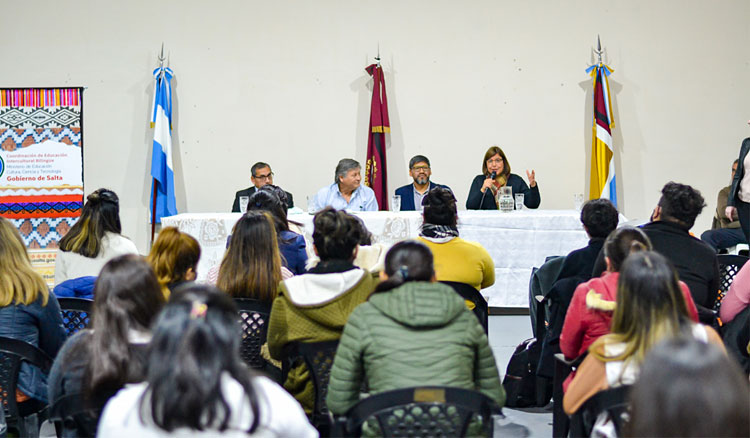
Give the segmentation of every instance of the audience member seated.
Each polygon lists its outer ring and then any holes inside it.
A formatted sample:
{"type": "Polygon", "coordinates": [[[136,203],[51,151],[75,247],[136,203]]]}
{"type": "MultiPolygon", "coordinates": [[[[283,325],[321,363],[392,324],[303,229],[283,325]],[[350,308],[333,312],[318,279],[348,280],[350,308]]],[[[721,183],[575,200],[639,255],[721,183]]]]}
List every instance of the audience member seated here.
{"type": "Polygon", "coordinates": [[[56,253],[55,276],[55,285],[59,284],[66,280],[87,276],[97,276],[102,267],[111,259],[121,254],[138,254],[137,248],[134,243],[120,234],[122,230],[119,214],[119,199],[115,193],[107,189],[99,189],[89,194],[77,222],[59,242],[59,248],[56,253]]]}
{"type": "MultiPolygon", "coordinates": [[[[313,242],[315,251],[321,259],[320,263],[305,274],[282,281],[279,294],[273,303],[267,336],[270,355],[274,360],[282,360],[284,347],[293,342],[319,342],[339,339],[344,326],[352,310],[367,299],[377,285],[378,280],[366,270],[354,266],[353,262],[361,236],[360,226],[356,219],[347,213],[328,207],[317,213],[314,218],[313,242]]],[[[314,406],[314,386],[304,363],[299,363],[289,371],[284,387],[300,402],[307,413],[311,414],[314,406]]]]}
{"type": "MultiPolygon", "coordinates": [[[[18,339],[39,348],[54,359],[66,338],[58,302],[55,296],[49,293],[48,287],[42,278],[32,267],[21,236],[11,222],[0,216],[0,336],[18,339]]],[[[22,362],[19,375],[18,392],[9,396],[15,396],[21,413],[37,411],[47,401],[47,377],[37,368],[22,362]]]]}
{"type": "Polygon", "coordinates": [[[734,319],[737,315],[750,305],[750,263],[745,263],[734,278],[730,287],[726,295],[721,302],[720,313],[720,318],[724,324],[728,323],[734,319]]]}
{"type": "MultiPolygon", "coordinates": [[[[244,211],[240,211],[240,198],[244,196],[249,197],[253,195],[256,191],[267,185],[272,185],[274,174],[271,169],[269,164],[262,162],[256,162],[251,168],[251,180],[252,186],[243,190],[237,191],[235,197],[231,211],[244,213],[244,211]]],[[[285,201],[289,209],[294,207],[294,206],[292,193],[285,192],[286,196],[285,201]]]]}
{"type": "Polygon", "coordinates": [[[613,204],[608,199],[595,199],[586,202],[581,209],[580,220],[589,239],[588,246],[570,252],[566,257],[557,280],[572,277],[578,277],[585,281],[590,279],[597,257],[602,249],[605,239],[616,229],[619,222],[619,213],[613,204]]]}
{"type": "Polygon", "coordinates": [[[268,212],[256,211],[247,211],[235,225],[233,229],[229,247],[226,252],[219,268],[217,287],[231,296],[238,298],[252,298],[271,304],[276,297],[277,291],[282,278],[281,256],[278,247],[273,220],[268,212]]]}
{"type": "Polygon", "coordinates": [[[434,256],[434,264],[436,275],[438,281],[451,281],[469,284],[478,290],[486,288],[493,285],[495,281],[494,263],[487,250],[478,243],[464,240],[460,238],[457,226],[457,213],[455,197],[450,190],[438,187],[428,192],[423,201],[423,223],[418,240],[427,245],[430,249],[434,256]]]}
{"type": "Polygon", "coordinates": [[[414,241],[396,243],[387,253],[384,271],[380,275],[382,281],[367,302],[354,309],[344,329],[331,373],[327,398],[328,408],[335,414],[343,415],[359,400],[362,383],[366,382],[370,394],[413,386],[442,385],[481,391],[503,406],[505,394],[499,378],[494,357],[483,329],[472,312],[465,307],[463,299],[449,287],[435,282],[432,253],[425,245],[414,241]]]}
{"type": "Polygon", "coordinates": [[[263,436],[316,437],[317,433],[307,420],[298,403],[280,387],[269,379],[252,373],[241,359],[239,354],[241,340],[236,308],[230,298],[213,287],[204,285],[186,285],[171,295],[169,302],[157,319],[147,357],[147,376],[145,382],[126,386],[106,405],[99,424],[99,436],[146,437],[190,436],[263,436]]]}
{"type": "Polygon", "coordinates": [[[422,201],[427,192],[436,187],[442,187],[450,190],[447,186],[435,183],[430,180],[431,174],[430,162],[428,158],[422,155],[415,155],[409,162],[409,174],[413,180],[413,184],[408,184],[395,190],[395,195],[400,196],[400,211],[409,211],[422,210],[422,201]]]}
{"type": "Polygon", "coordinates": [[[631,409],[630,421],[625,424],[623,436],[634,437],[750,437],[750,390],[747,379],[733,362],[716,346],[697,341],[689,336],[663,341],[647,355],[638,378],[629,397],[631,409]]]}
{"type": "MultiPolygon", "coordinates": [[[[612,315],[616,302],[619,272],[628,255],[635,252],[652,250],[651,243],[643,231],[632,227],[622,227],[611,233],[606,240],[603,249],[608,270],[601,276],[581,284],[577,287],[566,313],[559,343],[561,351],[567,360],[573,360],[586,352],[594,341],[610,332],[612,315]]],[[[686,284],[680,280],[679,284],[691,319],[698,323],[697,310],[686,284]]],[[[575,373],[571,374],[563,386],[567,388],[575,373]]]]}
{"type": "MultiPolygon", "coordinates": [[[[356,216],[351,216],[359,222],[360,230],[360,238],[357,248],[357,254],[353,263],[357,267],[364,269],[372,273],[378,273],[383,270],[385,258],[389,245],[381,243],[374,243],[372,233],[367,229],[363,220],[356,216]]],[[[307,266],[308,269],[315,267],[319,263],[320,259],[316,254],[308,259],[307,266]]]]}
{"type": "Polygon", "coordinates": [[[141,382],[145,377],[146,349],[151,337],[150,328],[154,319],[163,306],[165,300],[160,283],[148,263],[137,255],[123,255],[113,259],[104,266],[97,280],[90,328],[79,331],[66,342],[54,362],[49,379],[49,400],[53,403],[62,397],[76,394],[81,396],[86,407],[98,415],[92,416],[83,413],[75,419],[75,428],[67,426],[65,436],[95,436],[98,416],[109,398],[128,383],[141,382]]]}
{"type": "MultiPolygon", "coordinates": [[[[740,244],[747,243],[745,236],[741,228],[739,220],[727,217],[726,210],[731,184],[719,190],[717,201],[717,207],[713,218],[711,230],[708,230],[701,234],[701,239],[708,244],[718,252],[722,251],[740,244]]],[[[732,166],[732,179],[734,179],[739,160],[735,160],[732,166]]]]}
{"type": "Polygon", "coordinates": [[[306,244],[305,240],[303,236],[290,230],[289,223],[287,219],[287,208],[283,199],[278,196],[284,196],[282,190],[275,186],[267,185],[251,196],[248,206],[248,211],[265,211],[269,212],[274,223],[277,235],[277,239],[280,250],[283,257],[282,261],[284,266],[296,275],[304,273],[307,259],[306,244]]]}
{"type": "Polygon", "coordinates": [[[335,170],[334,183],[319,190],[312,200],[312,211],[318,211],[327,206],[337,209],[357,212],[360,211],[378,211],[378,204],[374,192],[371,188],[361,185],[361,165],[355,160],[346,158],[339,161],[335,170]]]}
{"type": "Polygon", "coordinates": [[[597,339],[589,349],[589,353],[578,369],[563,398],[563,409],[570,415],[577,411],[584,402],[599,391],[622,385],[633,385],[638,375],[639,367],[646,355],[658,341],[683,334],[688,334],[704,342],[711,342],[723,347],[719,335],[710,327],[694,323],[690,318],[687,305],[679,286],[675,270],[665,257],[653,251],[642,251],[628,256],[624,263],[619,277],[615,308],[612,316],[611,333],[597,339]]]}
{"type": "MultiPolygon", "coordinates": [[[[710,246],[691,235],[689,231],[694,224],[697,217],[706,205],[699,191],[687,185],[669,182],[662,189],[662,195],[652,215],[650,222],[641,227],[649,238],[655,251],[667,257],[675,268],[681,280],[687,284],[699,313],[700,321],[706,324],[713,324],[716,318],[712,310],[718,293],[720,280],[716,253],[710,246]]],[[[606,269],[603,253],[600,253],[592,276],[597,277],[606,269]]]]}
{"type": "Polygon", "coordinates": [[[528,186],[519,175],[511,173],[510,164],[501,148],[497,146],[492,146],[486,151],[482,165],[482,174],[476,176],[472,182],[466,203],[466,208],[472,210],[495,210],[499,208],[495,198],[498,191],[501,187],[507,186],[511,187],[513,196],[520,194],[524,194],[524,207],[532,209],[538,208],[541,200],[538,186],[535,177],[535,171],[526,171],[529,182],[528,186]]]}
{"type": "Polygon", "coordinates": [[[165,227],[160,231],[156,240],[153,244],[147,259],[153,270],[167,298],[176,288],[188,282],[194,281],[197,276],[197,267],[201,253],[200,245],[197,240],[188,234],[181,232],[176,227],[165,227]]]}

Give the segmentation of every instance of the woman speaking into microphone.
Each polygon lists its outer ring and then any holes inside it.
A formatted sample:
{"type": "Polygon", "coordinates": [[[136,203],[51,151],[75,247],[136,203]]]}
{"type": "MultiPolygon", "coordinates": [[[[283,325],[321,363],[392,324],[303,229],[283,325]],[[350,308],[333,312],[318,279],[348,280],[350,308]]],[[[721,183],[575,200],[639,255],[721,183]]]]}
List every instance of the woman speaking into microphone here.
{"type": "Polygon", "coordinates": [[[491,146],[484,155],[482,167],[482,174],[475,177],[472,182],[466,205],[466,209],[481,210],[497,210],[496,194],[500,188],[507,186],[511,188],[514,198],[516,194],[524,194],[524,204],[526,208],[535,209],[540,205],[540,194],[535,178],[535,170],[526,171],[529,182],[529,186],[519,175],[511,173],[511,167],[502,149],[497,146],[491,146]]]}

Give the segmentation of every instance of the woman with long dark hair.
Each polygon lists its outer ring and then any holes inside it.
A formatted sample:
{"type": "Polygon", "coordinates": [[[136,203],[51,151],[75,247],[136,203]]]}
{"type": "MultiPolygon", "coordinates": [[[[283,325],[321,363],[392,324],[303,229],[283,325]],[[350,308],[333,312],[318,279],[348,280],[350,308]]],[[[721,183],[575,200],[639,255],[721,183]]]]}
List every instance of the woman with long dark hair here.
{"type": "MultiPolygon", "coordinates": [[[[0,336],[18,339],[39,348],[54,359],[66,337],[60,312],[60,306],[55,296],[49,293],[48,287],[42,277],[33,269],[23,241],[17,230],[9,220],[0,217],[0,336]]],[[[47,377],[38,368],[22,362],[19,377],[18,385],[19,391],[15,394],[7,394],[16,397],[21,413],[37,411],[47,400],[47,377]]]]}
{"type": "Polygon", "coordinates": [[[137,248],[129,239],[121,235],[122,230],[119,214],[119,198],[113,191],[101,188],[89,194],[77,222],[59,242],[59,247],[57,251],[55,269],[55,285],[67,280],[87,276],[97,276],[102,267],[111,259],[121,254],[138,254],[137,248]]]}
{"type": "Polygon", "coordinates": [[[254,375],[239,356],[241,339],[236,308],[231,298],[212,286],[200,285],[186,285],[173,294],[164,310],[157,319],[148,351],[148,370],[145,382],[127,387],[110,400],[103,413],[99,426],[99,436],[114,436],[164,437],[179,434],[186,436],[268,436],[311,437],[317,436],[300,407],[289,394],[266,377],[254,375]]]}
{"type": "Polygon", "coordinates": [[[279,248],[283,257],[283,264],[295,275],[301,274],[305,272],[305,265],[307,260],[306,243],[303,236],[290,230],[289,223],[287,216],[287,205],[285,192],[277,186],[267,185],[255,192],[250,198],[247,209],[248,211],[265,211],[269,212],[273,220],[276,230],[279,248]]]}
{"type": "Polygon", "coordinates": [[[538,186],[535,177],[535,170],[526,171],[529,182],[528,186],[523,178],[511,172],[510,164],[503,150],[497,146],[492,146],[485,153],[482,164],[482,174],[476,176],[472,182],[466,204],[466,208],[472,210],[495,210],[499,208],[495,198],[498,191],[501,187],[509,186],[512,190],[512,195],[519,194],[524,194],[524,207],[532,209],[538,208],[541,200],[538,186]]]}
{"type": "Polygon", "coordinates": [[[344,329],[331,372],[327,400],[328,407],[334,414],[345,414],[359,399],[362,382],[367,381],[370,394],[406,387],[432,385],[445,385],[481,391],[503,406],[505,397],[488,339],[474,314],[468,310],[463,299],[450,287],[436,282],[431,251],[424,244],[414,241],[404,241],[394,245],[386,254],[385,269],[380,274],[382,281],[368,300],[353,311],[344,329]]]}
{"type": "MultiPolygon", "coordinates": [[[[312,342],[329,341],[338,339],[352,310],[367,299],[379,282],[370,272],[353,264],[361,237],[361,229],[356,219],[345,212],[326,207],[315,215],[313,236],[314,248],[322,261],[305,274],[292,277],[282,282],[279,294],[273,303],[268,330],[268,346],[271,358],[282,361],[284,348],[292,342],[312,342]]],[[[314,402],[314,384],[304,363],[296,364],[288,373],[284,386],[302,405],[306,412],[312,413],[314,402]]]]}
{"type": "Polygon", "coordinates": [[[437,187],[428,192],[423,200],[423,223],[418,240],[428,246],[434,256],[436,276],[439,281],[451,281],[469,284],[478,290],[489,287],[495,283],[495,274],[494,263],[488,252],[481,244],[460,238],[457,225],[458,219],[455,197],[449,189],[437,187]]]}
{"type": "Polygon", "coordinates": [[[229,246],[219,268],[217,287],[233,297],[242,298],[253,298],[270,303],[275,299],[279,285],[282,279],[282,261],[277,242],[277,238],[272,218],[269,213],[261,211],[247,211],[234,226],[229,246]]]}
{"type": "Polygon", "coordinates": [[[628,256],[621,269],[610,333],[597,339],[589,349],[589,354],[578,369],[564,396],[563,406],[566,413],[571,414],[577,411],[584,402],[598,392],[616,386],[633,384],[638,376],[639,368],[648,352],[660,341],[681,335],[688,335],[705,342],[713,342],[723,348],[721,338],[712,328],[696,323],[690,318],[687,305],[679,284],[676,272],[668,260],[656,252],[642,251],[628,256]]]}
{"type": "Polygon", "coordinates": [[[103,268],[96,282],[91,327],[80,331],[66,342],[55,361],[50,374],[49,399],[53,402],[66,395],[80,394],[85,404],[97,416],[81,415],[76,419],[76,428],[66,429],[66,436],[95,436],[98,416],[108,399],[127,383],[141,382],[145,375],[145,351],[151,336],[151,325],[165,301],[160,284],[150,266],[142,257],[134,255],[123,255],[110,260],[103,268]]]}

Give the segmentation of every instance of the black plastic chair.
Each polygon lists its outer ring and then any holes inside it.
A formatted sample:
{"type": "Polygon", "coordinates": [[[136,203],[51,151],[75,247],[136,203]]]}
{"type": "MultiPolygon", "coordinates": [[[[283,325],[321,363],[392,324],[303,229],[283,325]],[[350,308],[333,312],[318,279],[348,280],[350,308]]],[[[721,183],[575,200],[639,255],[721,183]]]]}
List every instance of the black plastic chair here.
{"type": "Polygon", "coordinates": [[[329,436],[333,425],[332,417],[327,407],[326,400],[331,371],[339,340],[310,343],[293,342],[284,348],[283,372],[285,382],[289,370],[304,362],[311,376],[314,385],[315,399],[313,412],[310,418],[311,423],[320,432],[321,436],[329,436]]]}
{"type": "Polygon", "coordinates": [[[563,409],[563,384],[565,380],[581,363],[589,353],[586,352],[577,358],[569,361],[567,361],[562,353],[558,353],[554,355],[555,365],[553,383],[553,437],[567,437],[570,427],[570,421],[563,409]]]}
{"type": "Polygon", "coordinates": [[[16,401],[16,391],[18,387],[18,377],[22,362],[25,362],[40,369],[43,373],[48,374],[52,364],[52,359],[46,354],[35,346],[20,340],[0,336],[0,394],[2,398],[5,417],[8,429],[16,431],[19,436],[39,436],[39,428],[41,424],[47,417],[47,406],[45,405],[24,417],[20,416],[19,407],[16,401]]]}
{"type": "Polygon", "coordinates": [[[66,298],[58,298],[61,310],[61,314],[66,334],[69,338],[82,329],[88,328],[91,322],[91,309],[93,301],[89,299],[68,297],[66,298]]]}
{"type": "Polygon", "coordinates": [[[736,275],[749,258],[744,256],[722,254],[717,256],[719,267],[720,288],[714,305],[714,309],[717,313],[720,309],[721,303],[732,283],[736,275]]]}
{"type": "Polygon", "coordinates": [[[247,298],[235,298],[234,300],[237,306],[242,332],[241,356],[247,365],[257,370],[263,370],[267,367],[267,362],[261,355],[261,347],[266,343],[269,318],[270,316],[271,304],[263,302],[259,300],[247,298]]]}
{"type": "Polygon", "coordinates": [[[362,436],[362,425],[369,419],[376,419],[380,437],[433,437],[437,436],[458,437],[467,436],[471,421],[479,421],[477,430],[471,434],[492,435],[493,414],[501,414],[501,410],[491,398],[478,391],[440,386],[426,386],[400,389],[377,394],[362,400],[352,407],[341,421],[344,425],[343,436],[362,436]]]}
{"type": "Polygon", "coordinates": [[[581,406],[578,411],[571,416],[570,423],[570,437],[590,437],[598,416],[602,413],[606,412],[613,424],[617,436],[621,436],[622,431],[624,424],[628,422],[630,418],[629,411],[628,394],[630,390],[630,384],[601,391],[594,395],[581,406]]]}
{"type": "Polygon", "coordinates": [[[488,308],[488,304],[484,297],[472,286],[465,283],[449,281],[442,281],[440,282],[454,289],[460,296],[474,304],[473,312],[476,316],[484,329],[485,333],[488,334],[488,319],[489,313],[488,308]]]}

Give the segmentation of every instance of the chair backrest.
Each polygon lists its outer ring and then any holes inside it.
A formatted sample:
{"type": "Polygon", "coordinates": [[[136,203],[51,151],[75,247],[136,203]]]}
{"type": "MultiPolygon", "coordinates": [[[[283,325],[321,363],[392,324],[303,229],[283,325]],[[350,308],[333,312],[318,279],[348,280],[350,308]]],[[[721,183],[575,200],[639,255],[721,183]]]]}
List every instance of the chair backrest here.
{"type": "Polygon", "coordinates": [[[16,400],[16,393],[20,368],[23,361],[39,368],[43,373],[48,374],[52,364],[52,359],[46,354],[35,346],[20,340],[0,336],[0,394],[3,404],[5,419],[9,428],[18,430],[21,436],[28,436],[23,421],[20,417],[16,400]]]}
{"type": "Polygon", "coordinates": [[[91,323],[91,309],[94,302],[90,299],[72,298],[58,298],[61,310],[61,314],[66,334],[69,337],[81,330],[89,327],[91,323]]]}
{"type": "Polygon", "coordinates": [[[255,299],[245,298],[235,298],[234,300],[237,306],[242,331],[241,356],[247,365],[255,369],[264,369],[266,362],[261,355],[261,347],[266,341],[267,337],[268,323],[270,315],[271,305],[255,299]]]}
{"type": "MultiPolygon", "coordinates": [[[[486,437],[490,435],[493,413],[501,413],[500,409],[493,400],[481,392],[465,389],[440,386],[433,387],[412,387],[379,393],[362,400],[350,409],[346,416],[346,436],[361,436],[363,423],[371,418],[377,419],[379,437],[424,437],[445,436],[460,437],[467,436],[470,422],[480,420],[476,423],[486,437]]],[[[472,430],[472,436],[481,431],[472,430]]]]}
{"type": "Polygon", "coordinates": [[[97,424],[101,411],[93,409],[88,409],[85,405],[82,393],[73,393],[61,397],[53,402],[50,407],[50,413],[49,420],[54,423],[57,430],[65,430],[64,436],[92,436],[96,435],[97,424]]]}
{"type": "Polygon", "coordinates": [[[720,286],[718,295],[714,304],[714,310],[718,312],[720,309],[721,303],[736,275],[742,267],[747,262],[748,257],[736,255],[721,254],[717,256],[719,267],[719,272],[720,286]]]}
{"type": "Polygon", "coordinates": [[[471,301],[474,305],[473,311],[483,328],[486,334],[488,333],[488,318],[489,314],[487,301],[484,298],[473,286],[465,283],[449,281],[441,281],[441,283],[448,285],[462,297],[466,300],[471,301]]]}
{"type": "Polygon", "coordinates": [[[311,420],[312,424],[317,427],[321,425],[329,426],[330,420],[326,400],[331,371],[339,340],[310,343],[294,342],[284,348],[283,372],[284,380],[293,365],[302,359],[310,373],[314,385],[315,395],[315,403],[311,420]]]}
{"type": "Polygon", "coordinates": [[[609,419],[612,423],[616,435],[620,437],[624,424],[630,419],[628,396],[631,386],[629,385],[625,385],[598,392],[583,404],[575,414],[571,417],[570,432],[570,437],[587,437],[591,436],[597,419],[601,413],[607,413],[609,419]]]}

